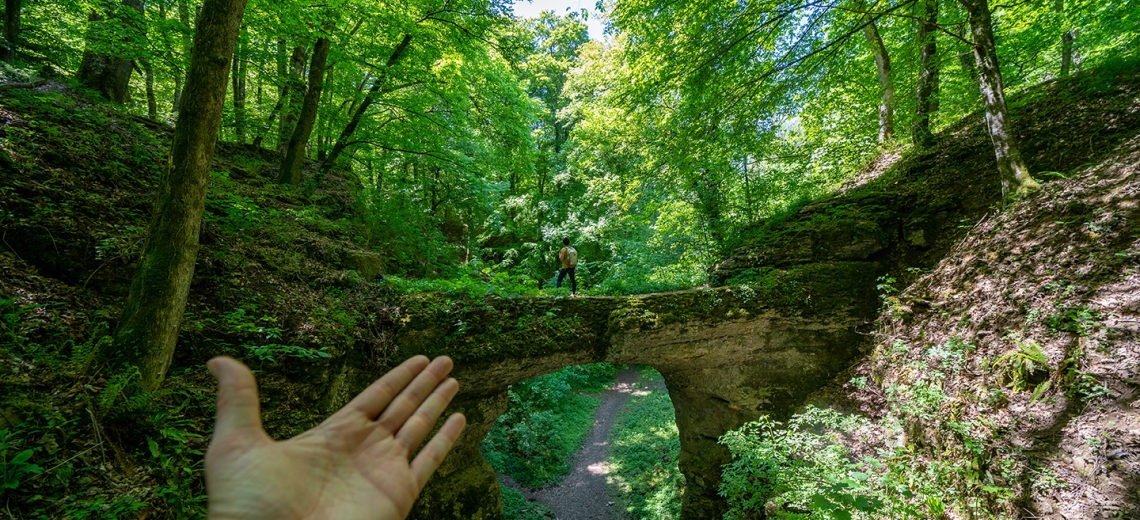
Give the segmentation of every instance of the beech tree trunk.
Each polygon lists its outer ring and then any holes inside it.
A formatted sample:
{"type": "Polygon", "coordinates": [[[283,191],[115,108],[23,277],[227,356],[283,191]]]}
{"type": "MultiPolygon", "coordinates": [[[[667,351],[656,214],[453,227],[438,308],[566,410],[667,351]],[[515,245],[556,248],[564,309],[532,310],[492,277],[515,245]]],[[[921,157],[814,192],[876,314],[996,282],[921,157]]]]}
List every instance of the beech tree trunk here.
{"type": "Polygon", "coordinates": [[[0,58],[9,63],[13,62],[16,56],[17,50],[17,40],[20,32],[21,0],[5,0],[4,35],[6,41],[6,45],[0,58]]]}
{"type": "Polygon", "coordinates": [[[1073,58],[1073,44],[1075,37],[1074,32],[1070,30],[1071,31],[1065,31],[1062,35],[1062,49],[1060,75],[1062,77],[1067,77],[1071,69],[1073,58]]]}
{"type": "MultiPolygon", "coordinates": [[[[182,81],[184,77],[186,69],[186,61],[189,60],[192,50],[192,42],[188,34],[184,34],[182,43],[183,51],[183,60],[182,64],[175,72],[175,88],[173,106],[173,114],[177,120],[179,107],[181,106],[182,88],[182,81]]],[[[179,20],[186,28],[191,28],[189,9],[187,0],[178,0],[177,4],[179,20]]]]}
{"type": "Polygon", "coordinates": [[[385,73],[377,75],[372,86],[361,103],[357,108],[349,122],[339,136],[331,151],[321,165],[319,175],[323,177],[335,164],[339,156],[350,143],[352,136],[359,125],[365,113],[383,89],[384,80],[387,76],[386,72],[396,65],[408,48],[412,40],[412,34],[405,34],[402,40],[393,51],[385,65],[385,73]]]}
{"type": "MultiPolygon", "coordinates": [[[[1060,77],[1068,77],[1072,63],[1072,56],[1073,42],[1075,35],[1072,30],[1067,30],[1062,33],[1061,42],[1061,58],[1060,77]]],[[[1064,13],[1064,0],[1056,0],[1055,5],[1055,11],[1059,13],[1064,13]]]]}
{"type": "Polygon", "coordinates": [[[306,92],[306,88],[302,76],[304,74],[306,53],[303,47],[295,47],[290,58],[290,68],[289,73],[285,80],[285,91],[282,95],[284,102],[279,122],[277,151],[284,157],[289,140],[295,128],[297,120],[306,92]]]}
{"type": "Polygon", "coordinates": [[[864,35],[872,50],[874,56],[879,78],[882,86],[882,93],[879,114],[879,142],[883,143],[893,137],[894,133],[893,119],[894,105],[894,89],[891,65],[887,51],[875,24],[872,20],[864,28],[864,35]]]}
{"type": "Polygon", "coordinates": [[[109,357],[138,364],[143,389],[153,390],[161,384],[171,364],[194,270],[209,175],[226,93],[230,63],[247,0],[205,0],[196,28],[187,82],[174,133],[170,158],[163,176],[138,269],[135,273],[115,338],[115,344],[109,357]]]}
{"type": "Polygon", "coordinates": [[[940,65],[937,52],[936,33],[936,25],[938,20],[939,0],[926,0],[924,15],[919,23],[918,40],[921,46],[920,53],[920,68],[916,86],[916,118],[912,137],[915,145],[921,147],[930,146],[934,141],[934,136],[930,128],[930,116],[938,110],[938,97],[940,65]]]}
{"type": "MultiPolygon", "coordinates": [[[[114,52],[108,50],[115,47],[108,38],[108,34],[101,26],[105,22],[111,22],[120,18],[120,13],[116,12],[114,5],[108,5],[106,15],[93,11],[89,17],[90,26],[85,49],[77,73],[77,78],[81,84],[99,92],[108,99],[117,103],[123,103],[128,97],[129,80],[133,67],[132,59],[122,56],[122,51],[114,52]]],[[[122,6],[135,10],[141,19],[143,5],[141,0],[122,0],[122,6]]]]}
{"type": "Polygon", "coordinates": [[[308,90],[305,95],[297,123],[289,140],[278,183],[299,186],[305,157],[305,147],[309,139],[316,119],[327,59],[331,43],[329,38],[321,37],[316,40],[308,74],[308,90]]]}
{"type": "Polygon", "coordinates": [[[157,108],[154,89],[154,73],[153,68],[149,60],[141,60],[145,74],[145,84],[148,108],[148,117],[154,121],[157,117],[157,108]]]}
{"type": "MultiPolygon", "coordinates": [[[[256,147],[260,147],[264,138],[265,133],[271,129],[275,120],[280,114],[284,106],[284,101],[286,92],[288,66],[286,52],[286,40],[277,40],[276,65],[276,69],[278,85],[278,97],[276,103],[271,112],[264,127],[259,127],[258,134],[254,139],[253,144],[256,147]]],[[[260,104],[261,96],[261,88],[259,83],[258,94],[258,101],[260,104]]]]}
{"type": "Polygon", "coordinates": [[[1021,155],[1016,133],[1010,118],[1004,95],[1002,79],[992,28],[991,14],[987,0],[958,0],[967,10],[974,43],[974,53],[979,75],[979,86],[985,107],[987,129],[994,147],[1004,195],[1023,194],[1039,189],[1040,185],[1031,177],[1027,166],[1021,155]]]}
{"type": "Polygon", "coordinates": [[[246,94],[246,71],[244,51],[246,46],[242,43],[235,54],[233,60],[232,84],[233,94],[233,104],[235,120],[235,125],[234,129],[237,143],[245,144],[246,124],[245,102],[247,97],[246,94]]]}
{"type": "Polygon", "coordinates": [[[178,108],[180,104],[182,95],[182,87],[181,83],[182,73],[179,69],[174,69],[174,90],[172,111],[174,116],[176,117],[178,112],[178,108]]]}

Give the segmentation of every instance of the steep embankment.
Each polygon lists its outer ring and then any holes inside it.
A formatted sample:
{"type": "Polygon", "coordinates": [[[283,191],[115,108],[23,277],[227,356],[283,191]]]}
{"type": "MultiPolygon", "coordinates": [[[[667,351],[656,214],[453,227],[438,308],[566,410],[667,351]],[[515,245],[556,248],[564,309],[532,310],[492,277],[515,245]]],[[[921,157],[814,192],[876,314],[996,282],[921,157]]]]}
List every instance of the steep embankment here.
{"type": "MultiPolygon", "coordinates": [[[[1004,210],[993,209],[931,272],[924,274],[897,297],[887,298],[875,353],[856,373],[870,375],[875,383],[867,392],[880,391],[895,398],[870,405],[874,414],[909,404],[926,407],[927,419],[911,414],[904,441],[936,458],[976,456],[982,469],[1003,490],[989,495],[991,509],[1010,516],[1026,513],[1049,519],[1135,518],[1140,515],[1140,409],[1140,154],[1140,138],[1132,138],[1104,160],[1066,179],[1052,182],[1041,193],[1004,210]],[[922,385],[935,385],[943,395],[921,403],[914,394],[922,385]],[[971,453],[967,443],[982,445],[981,454],[971,453]]],[[[959,481],[965,493],[977,482],[959,481]]]]}
{"type": "Polygon", "coordinates": [[[136,264],[169,144],[170,128],[87,98],[55,82],[33,89],[7,90],[0,99],[0,331],[0,428],[0,450],[13,454],[32,449],[30,460],[14,468],[4,499],[10,514],[20,518],[140,515],[147,518],[197,517],[205,513],[201,458],[212,427],[214,384],[202,364],[212,356],[228,353],[258,368],[267,429],[277,438],[288,437],[314,425],[328,413],[327,381],[313,359],[352,364],[377,374],[387,368],[390,354],[383,339],[392,308],[390,292],[368,280],[380,268],[379,255],[367,252],[367,228],[354,219],[354,186],[338,171],[310,197],[274,185],[277,154],[248,146],[218,143],[195,275],[171,377],[160,392],[135,395],[125,391],[131,375],[116,373],[94,362],[93,351],[114,327],[136,264]]]}
{"type": "MultiPolygon", "coordinates": [[[[881,288],[884,297],[873,354],[808,401],[879,417],[901,417],[902,428],[881,430],[877,446],[915,449],[914,462],[939,479],[951,517],[992,514],[1000,518],[1096,519],[1140,517],[1140,400],[1140,136],[1140,91],[1134,74],[1092,87],[1076,82],[1048,86],[1036,95],[1063,103],[1028,105],[1017,122],[1032,136],[1034,171],[1050,181],[1040,193],[1008,205],[977,206],[980,217],[949,223],[954,238],[938,263],[898,262],[881,288]]],[[[876,446],[851,446],[859,453],[876,446]]]]}

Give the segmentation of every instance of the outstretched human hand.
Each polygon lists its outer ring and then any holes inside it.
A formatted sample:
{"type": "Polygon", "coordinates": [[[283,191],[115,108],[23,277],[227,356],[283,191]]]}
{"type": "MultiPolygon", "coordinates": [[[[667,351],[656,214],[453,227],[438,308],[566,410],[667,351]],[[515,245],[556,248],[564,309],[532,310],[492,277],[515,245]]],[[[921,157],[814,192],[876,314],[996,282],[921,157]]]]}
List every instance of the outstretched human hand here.
{"type": "Polygon", "coordinates": [[[454,413],[412,461],[412,456],[458,390],[458,382],[448,377],[453,361],[443,356],[429,362],[425,356],[415,356],[383,376],[321,424],[288,441],[273,441],[262,428],[257,387],[252,373],[245,365],[229,357],[213,358],[207,365],[219,382],[216,427],[206,455],[205,465],[210,519],[338,519],[405,519],[423,486],[450,449],[464,427],[465,417],[454,413]]]}

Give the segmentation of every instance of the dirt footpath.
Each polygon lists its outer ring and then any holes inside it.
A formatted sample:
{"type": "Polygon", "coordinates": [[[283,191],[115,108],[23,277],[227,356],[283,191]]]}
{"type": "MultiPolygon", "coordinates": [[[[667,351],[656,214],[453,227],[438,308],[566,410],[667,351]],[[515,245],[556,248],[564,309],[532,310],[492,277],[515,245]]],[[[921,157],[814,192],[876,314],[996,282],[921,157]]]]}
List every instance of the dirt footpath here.
{"type": "Polygon", "coordinates": [[[631,366],[618,373],[612,386],[600,395],[601,401],[595,416],[595,421],[589,436],[576,454],[577,462],[571,473],[557,486],[536,490],[522,488],[507,476],[499,475],[504,484],[519,490],[530,500],[537,500],[547,505],[556,512],[556,520],[608,520],[621,518],[610,497],[606,479],[609,469],[606,458],[609,447],[609,436],[619,409],[634,392],[639,375],[635,367],[631,366]]]}

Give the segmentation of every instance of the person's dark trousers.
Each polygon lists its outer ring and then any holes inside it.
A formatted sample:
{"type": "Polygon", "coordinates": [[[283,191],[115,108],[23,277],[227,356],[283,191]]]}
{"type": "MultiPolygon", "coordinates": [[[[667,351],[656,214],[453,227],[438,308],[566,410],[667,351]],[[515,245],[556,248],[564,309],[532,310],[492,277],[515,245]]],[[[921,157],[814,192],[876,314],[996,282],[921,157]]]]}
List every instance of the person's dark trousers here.
{"type": "Polygon", "coordinates": [[[560,288],[563,280],[566,276],[568,274],[571,282],[572,294],[576,294],[575,267],[567,268],[560,269],[557,279],[557,287],[560,288]]]}

